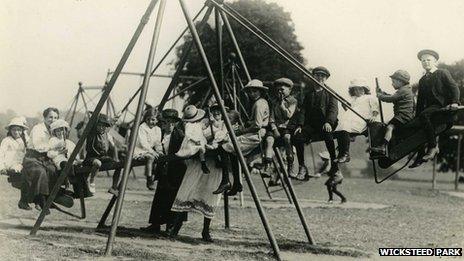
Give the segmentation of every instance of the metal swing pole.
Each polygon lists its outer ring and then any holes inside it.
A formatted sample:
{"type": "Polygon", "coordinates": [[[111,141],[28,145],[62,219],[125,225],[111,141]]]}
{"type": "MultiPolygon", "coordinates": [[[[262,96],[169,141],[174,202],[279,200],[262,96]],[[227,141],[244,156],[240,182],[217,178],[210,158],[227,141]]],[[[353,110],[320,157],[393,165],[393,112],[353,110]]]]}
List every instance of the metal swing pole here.
{"type": "Polygon", "coordinates": [[[79,152],[82,148],[86,139],[94,125],[95,125],[99,114],[115,83],[117,79],[132,51],[144,27],[148,21],[150,15],[158,0],[151,0],[150,4],[142,18],[123,55],[118,64],[115,71],[110,80],[107,88],[100,99],[88,123],[84,129],[82,137],[79,140],[71,154],[65,167],[59,176],[43,208],[30,233],[31,235],[35,235],[40,227],[46,215],[45,213],[48,211],[60,188],[72,167],[72,164],[79,152]]]}
{"type": "MultiPolygon", "coordinates": [[[[97,227],[97,228],[101,228],[105,226],[106,221],[111,211],[111,210],[116,202],[116,197],[115,199],[114,195],[108,204],[101,218],[97,227]]],[[[201,21],[200,20],[199,28],[202,28],[205,23],[207,22],[212,11],[212,7],[209,7],[201,21]]],[[[169,90],[169,87],[166,91],[165,96],[169,96],[173,90],[169,90]]],[[[189,28],[188,25],[184,31],[183,31],[181,36],[177,40],[181,39],[182,35],[184,35],[189,28]]],[[[197,17],[206,6],[206,4],[200,11],[197,15],[197,17]]],[[[131,99],[135,98],[135,97],[139,91],[136,92],[136,93],[131,99]]],[[[171,50],[174,48],[175,44],[169,49],[171,50]]],[[[156,66],[152,72],[153,74],[156,70],[156,66]]],[[[125,106],[126,108],[129,106],[130,102],[125,106]]],[[[158,67],[161,63],[161,62],[157,64],[158,67]]],[[[167,54],[164,56],[167,57],[167,54]]],[[[124,108],[123,110],[120,111],[124,111],[124,108]]],[[[163,109],[158,109],[161,110],[163,109]]]]}
{"type": "MultiPolygon", "coordinates": [[[[160,66],[175,47],[180,40],[181,40],[188,29],[188,27],[186,27],[179,36],[170,47],[164,55],[153,69],[151,75],[153,76],[156,71],[160,66]]],[[[126,110],[127,110],[132,101],[138,94],[141,90],[142,86],[141,85],[129,100],[120,112],[115,115],[119,115],[121,114],[126,110]]],[[[194,20],[201,14],[206,7],[206,5],[204,5],[195,16],[194,20]]],[[[113,73],[115,72],[110,72],[113,73]]]]}
{"type": "Polygon", "coordinates": [[[79,93],[75,94],[77,95],[74,95],[69,109],[66,114],[65,119],[66,121],[68,118],[68,117],[72,110],[74,106],[74,104],[75,104],[79,93]]]}
{"type": "Polygon", "coordinates": [[[245,174],[248,185],[256,206],[266,232],[277,259],[281,261],[280,251],[263,209],[255,188],[252,182],[251,177],[244,158],[239,146],[230,121],[228,117],[215,79],[201,42],[196,29],[191,19],[186,6],[183,0],[179,0],[181,6],[185,17],[189,26],[193,39],[206,70],[212,86],[213,92],[218,103],[233,145],[243,169],[245,170],[245,174]]]}
{"type": "MultiPolygon", "coordinates": [[[[218,53],[218,71],[220,87],[221,96],[224,97],[225,92],[224,79],[224,71],[223,52],[223,48],[222,44],[223,40],[222,33],[223,35],[222,28],[221,19],[219,11],[216,7],[215,10],[215,17],[216,41],[218,53]]],[[[229,198],[226,191],[223,192],[224,208],[224,225],[226,229],[230,228],[229,202],[229,198]]],[[[210,112],[209,110],[208,108],[208,112],[210,112]]],[[[221,174],[224,175],[224,173],[221,174]]]]}
{"type": "MultiPolygon", "coordinates": [[[[279,46],[272,43],[273,42],[266,34],[261,35],[248,25],[243,22],[228,10],[223,7],[214,0],[210,0],[213,4],[219,8],[228,15],[254,35],[262,42],[269,47],[281,57],[314,82],[340,102],[344,105],[359,117],[365,121],[368,121],[366,119],[351,107],[350,103],[345,100],[344,98],[337,94],[334,90],[327,86],[319,83],[313,76],[299,61],[295,60],[292,56],[288,55],[284,49],[279,46]]],[[[227,21],[226,20],[223,16],[223,20],[227,21]]]]}
{"type": "Polygon", "coordinates": [[[69,125],[72,126],[73,124],[74,119],[76,112],[77,106],[79,101],[79,97],[83,90],[82,87],[82,82],[78,82],[79,86],[78,92],[76,96],[76,101],[74,105],[73,113],[72,113],[69,125]]]}
{"type": "Polygon", "coordinates": [[[296,209],[302,225],[306,235],[309,243],[314,246],[314,240],[311,234],[305,218],[297,197],[295,193],[287,172],[285,168],[284,162],[281,154],[279,149],[278,148],[274,148],[275,154],[280,165],[284,173],[283,174],[285,182],[290,193],[290,195],[293,201],[293,203],[296,209]]]}
{"type": "MultiPolygon", "coordinates": [[[[158,107],[159,110],[162,110],[168,98],[172,91],[176,86],[181,73],[187,61],[187,59],[191,50],[193,46],[193,40],[185,45],[182,51],[182,55],[177,66],[178,66],[166,91],[158,107]]],[[[201,29],[209,18],[213,10],[213,5],[209,6],[204,17],[200,23],[199,26],[199,30],[202,30],[201,29]]]]}
{"type": "Polygon", "coordinates": [[[122,208],[129,175],[130,174],[132,159],[138,135],[138,131],[140,124],[144,105],[149,86],[150,78],[150,73],[152,69],[157,45],[160,33],[166,2],[166,0],[160,0],[156,21],[147,62],[144,79],[134,122],[131,132],[129,146],[124,164],[124,169],[122,179],[119,185],[119,193],[114,211],[112,224],[106,247],[105,253],[106,257],[111,255],[114,241],[116,234],[117,227],[119,223],[122,208]]]}

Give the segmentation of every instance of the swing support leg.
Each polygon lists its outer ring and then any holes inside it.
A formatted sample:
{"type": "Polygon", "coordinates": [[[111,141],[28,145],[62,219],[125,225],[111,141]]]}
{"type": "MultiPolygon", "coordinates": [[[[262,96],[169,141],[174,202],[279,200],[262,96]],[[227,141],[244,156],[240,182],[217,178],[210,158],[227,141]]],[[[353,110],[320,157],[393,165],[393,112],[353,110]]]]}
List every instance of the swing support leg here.
{"type": "Polygon", "coordinates": [[[274,150],[279,164],[283,171],[283,176],[288,188],[293,201],[293,203],[296,209],[301,222],[305,233],[307,237],[309,244],[314,245],[314,240],[311,234],[305,218],[302,210],[299,204],[299,202],[287,173],[281,153],[279,149],[275,148],[274,150]]]}

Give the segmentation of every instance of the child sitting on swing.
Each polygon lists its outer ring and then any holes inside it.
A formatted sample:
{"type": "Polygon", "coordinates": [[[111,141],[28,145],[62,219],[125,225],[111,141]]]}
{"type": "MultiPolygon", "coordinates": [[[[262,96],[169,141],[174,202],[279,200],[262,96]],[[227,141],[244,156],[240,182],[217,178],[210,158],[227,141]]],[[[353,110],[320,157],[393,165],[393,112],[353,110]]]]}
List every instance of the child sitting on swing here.
{"type": "Polygon", "coordinates": [[[152,175],[154,167],[154,161],[163,153],[162,140],[161,142],[162,135],[160,127],[156,126],[157,122],[158,112],[156,109],[152,108],[145,111],[143,118],[143,122],[140,126],[138,132],[138,136],[135,148],[134,149],[134,159],[146,159],[145,171],[146,181],[146,185],[149,190],[155,190],[154,183],[154,176],[152,175]]]}
{"type": "Polygon", "coordinates": [[[206,150],[205,146],[207,142],[203,130],[208,126],[202,121],[204,118],[206,113],[204,110],[196,108],[197,107],[193,105],[189,105],[184,109],[182,121],[185,123],[185,136],[180,148],[176,155],[181,158],[188,158],[198,153],[201,163],[201,168],[204,174],[209,174],[210,171],[206,163],[205,154],[206,150]]]}
{"type": "Polygon", "coordinates": [[[413,94],[411,88],[409,84],[410,76],[408,72],[403,70],[398,70],[394,73],[390,77],[392,81],[392,85],[396,91],[393,95],[388,94],[384,92],[379,88],[377,90],[377,96],[380,100],[384,102],[393,103],[394,117],[389,121],[384,137],[384,142],[381,146],[377,147],[372,147],[371,151],[385,155],[387,152],[387,147],[392,137],[393,130],[400,128],[405,124],[410,121],[413,117],[414,105],[414,101],[413,94]]]}
{"type": "Polygon", "coordinates": [[[62,119],[58,119],[50,125],[50,129],[52,136],[49,141],[49,146],[50,150],[47,152],[47,156],[52,159],[54,163],[58,170],[63,170],[68,160],[69,154],[75,149],[75,145],[72,141],[68,139],[69,133],[69,129],[70,129],[69,125],[66,121],[62,119]]]}
{"type": "MultiPolygon", "coordinates": [[[[82,165],[92,166],[89,181],[89,191],[94,194],[96,190],[94,180],[102,164],[114,164],[119,162],[117,149],[114,143],[112,136],[108,133],[112,123],[109,117],[103,114],[99,114],[97,122],[89,134],[86,143],[86,149],[87,155],[82,165]]],[[[112,185],[107,192],[117,196],[119,195],[118,186],[121,171],[121,167],[114,170],[112,185]]]]}
{"type": "MultiPolygon", "coordinates": [[[[290,121],[294,114],[297,106],[297,100],[291,93],[293,86],[293,82],[287,78],[280,78],[275,81],[273,90],[274,95],[270,95],[270,114],[268,130],[266,134],[266,145],[264,161],[266,170],[272,162],[274,141],[283,143],[286,153],[289,173],[292,168],[294,159],[293,152],[293,146],[291,143],[291,135],[295,130],[297,126],[291,126],[290,121]]],[[[275,171],[269,181],[269,186],[274,186],[278,185],[277,178],[279,177],[275,171]]]]}
{"type": "Polygon", "coordinates": [[[20,173],[23,167],[22,166],[23,158],[24,158],[27,146],[27,140],[25,132],[28,128],[20,117],[16,117],[11,120],[9,124],[5,127],[7,130],[7,136],[2,141],[0,145],[0,173],[4,174],[13,173],[20,173]]]}

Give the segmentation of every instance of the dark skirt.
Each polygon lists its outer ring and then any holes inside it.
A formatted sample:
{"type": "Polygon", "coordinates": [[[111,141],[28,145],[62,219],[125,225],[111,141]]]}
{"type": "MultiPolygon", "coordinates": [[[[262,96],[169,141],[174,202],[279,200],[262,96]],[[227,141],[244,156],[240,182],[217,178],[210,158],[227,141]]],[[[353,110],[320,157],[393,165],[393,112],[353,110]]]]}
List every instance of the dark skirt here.
{"type": "Polygon", "coordinates": [[[22,172],[23,184],[22,190],[25,196],[28,203],[34,202],[35,198],[40,195],[48,196],[51,190],[55,184],[58,177],[57,170],[52,160],[42,153],[34,152],[28,152],[25,157],[23,161],[23,168],[22,172]]]}
{"type": "MultiPolygon", "coordinates": [[[[149,221],[150,224],[157,225],[167,224],[174,221],[174,216],[179,215],[177,212],[170,211],[186,171],[187,167],[183,160],[174,160],[176,161],[171,161],[164,164],[159,164],[156,166],[155,173],[159,178],[155,194],[153,199],[149,221]]],[[[180,221],[187,221],[187,213],[183,212],[180,217],[180,221]]]]}

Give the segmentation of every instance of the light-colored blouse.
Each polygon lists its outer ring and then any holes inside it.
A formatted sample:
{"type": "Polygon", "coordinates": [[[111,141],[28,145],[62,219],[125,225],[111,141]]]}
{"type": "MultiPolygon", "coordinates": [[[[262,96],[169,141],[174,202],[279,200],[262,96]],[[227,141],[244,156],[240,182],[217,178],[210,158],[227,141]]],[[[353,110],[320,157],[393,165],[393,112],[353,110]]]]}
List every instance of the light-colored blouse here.
{"type": "Polygon", "coordinates": [[[134,150],[134,157],[139,157],[148,153],[152,153],[156,151],[158,153],[162,153],[163,149],[161,141],[162,134],[161,133],[161,129],[157,126],[151,128],[144,122],[139,126],[137,141],[136,146],[134,150]]]}
{"type": "Polygon", "coordinates": [[[22,170],[22,162],[25,154],[26,148],[25,144],[21,138],[15,139],[11,136],[7,136],[7,137],[3,139],[0,145],[0,170],[3,169],[7,170],[10,169],[19,172],[22,170]]]}
{"type": "Polygon", "coordinates": [[[31,142],[31,148],[41,153],[48,152],[49,148],[49,141],[52,136],[51,135],[44,122],[38,124],[33,127],[30,134],[31,142]]]}

